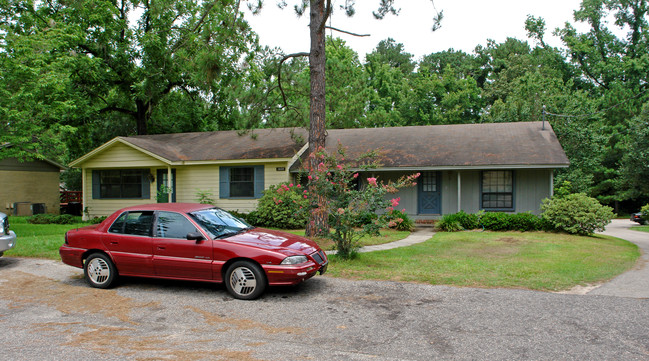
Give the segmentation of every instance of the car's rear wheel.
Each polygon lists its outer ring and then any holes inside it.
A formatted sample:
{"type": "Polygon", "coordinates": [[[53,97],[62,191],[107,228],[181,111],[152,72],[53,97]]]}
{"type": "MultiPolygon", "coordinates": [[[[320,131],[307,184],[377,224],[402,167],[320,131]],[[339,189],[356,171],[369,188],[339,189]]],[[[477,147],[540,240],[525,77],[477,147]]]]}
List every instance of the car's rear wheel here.
{"type": "Polygon", "coordinates": [[[109,257],[102,253],[92,253],[86,260],[84,267],[84,273],[86,281],[90,286],[98,288],[108,288],[113,285],[117,278],[117,271],[115,266],[109,257]]]}
{"type": "Polygon", "coordinates": [[[262,269],[256,264],[252,262],[243,260],[234,262],[228,269],[225,276],[225,281],[226,287],[231,295],[238,299],[249,300],[258,298],[265,290],[267,283],[266,277],[262,269]]]}

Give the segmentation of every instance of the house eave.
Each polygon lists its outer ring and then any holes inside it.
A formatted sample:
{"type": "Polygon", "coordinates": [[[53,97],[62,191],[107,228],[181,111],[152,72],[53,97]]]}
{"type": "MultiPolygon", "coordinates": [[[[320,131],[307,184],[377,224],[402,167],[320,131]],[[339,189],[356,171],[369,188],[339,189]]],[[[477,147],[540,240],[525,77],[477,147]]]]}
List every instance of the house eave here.
{"type": "MultiPolygon", "coordinates": [[[[397,167],[381,167],[368,169],[368,171],[377,172],[400,171],[448,171],[471,170],[492,170],[515,169],[550,169],[565,168],[569,167],[569,164],[527,164],[523,165],[478,165],[468,166],[464,165],[458,166],[419,166],[397,167]]],[[[350,168],[349,171],[361,171],[366,170],[359,168],[350,168]]],[[[293,170],[292,173],[299,173],[301,170],[293,170]]]]}

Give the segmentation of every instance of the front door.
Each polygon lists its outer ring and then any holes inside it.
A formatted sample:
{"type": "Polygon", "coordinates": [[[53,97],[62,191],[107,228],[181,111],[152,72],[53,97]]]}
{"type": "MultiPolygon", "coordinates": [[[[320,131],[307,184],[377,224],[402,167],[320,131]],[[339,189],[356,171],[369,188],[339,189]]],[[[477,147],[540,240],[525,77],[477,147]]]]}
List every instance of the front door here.
{"type": "Polygon", "coordinates": [[[418,214],[441,214],[441,176],[440,172],[423,172],[417,181],[418,185],[418,214]]]}
{"type": "MultiPolygon", "coordinates": [[[[163,186],[167,186],[168,171],[165,169],[158,169],[157,172],[157,203],[169,203],[168,198],[168,193],[164,192],[163,186]]],[[[175,169],[172,169],[172,203],[176,203],[176,173],[175,169]]]]}

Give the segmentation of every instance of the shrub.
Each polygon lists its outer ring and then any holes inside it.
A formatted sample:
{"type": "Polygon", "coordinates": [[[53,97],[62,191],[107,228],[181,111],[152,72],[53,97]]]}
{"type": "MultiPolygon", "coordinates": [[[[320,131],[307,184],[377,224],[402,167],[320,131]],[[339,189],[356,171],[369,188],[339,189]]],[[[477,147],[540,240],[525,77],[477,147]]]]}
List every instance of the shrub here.
{"type": "Polygon", "coordinates": [[[481,211],[476,214],[468,214],[463,211],[457,213],[445,215],[437,224],[437,229],[444,231],[452,231],[467,230],[481,228],[484,230],[499,231],[535,231],[543,228],[542,221],[539,217],[529,213],[517,213],[517,214],[498,212],[487,212],[481,211]]]}
{"type": "Polygon", "coordinates": [[[245,221],[249,224],[254,226],[261,225],[257,218],[257,213],[256,211],[252,211],[248,213],[245,213],[237,211],[227,211],[234,216],[239,218],[245,221]]]}
{"type": "Polygon", "coordinates": [[[542,217],[546,220],[557,230],[564,231],[571,234],[588,235],[592,234],[596,231],[603,231],[606,225],[609,224],[614,215],[611,207],[601,205],[597,200],[582,193],[574,193],[560,198],[544,199],[541,207],[542,213],[542,217]]]}
{"type": "Polygon", "coordinates": [[[510,230],[515,230],[523,232],[530,231],[536,231],[541,229],[541,218],[529,212],[519,213],[511,215],[511,226],[510,230]]]}
{"type": "Polygon", "coordinates": [[[108,216],[103,216],[101,217],[95,217],[89,220],[88,223],[93,224],[98,224],[104,221],[107,217],[108,216]]]}
{"type": "Polygon", "coordinates": [[[498,212],[485,212],[480,219],[480,221],[485,230],[498,231],[507,231],[513,229],[512,215],[508,213],[498,212]]]}
{"type": "Polygon", "coordinates": [[[450,214],[442,217],[442,219],[438,222],[435,225],[436,230],[446,232],[455,232],[463,230],[463,228],[460,223],[455,214],[450,214]]]}
{"type": "Polygon", "coordinates": [[[255,214],[255,220],[258,225],[270,226],[280,228],[291,229],[304,228],[308,219],[308,201],[305,197],[305,191],[299,184],[295,185],[292,183],[283,183],[271,186],[269,189],[265,190],[263,195],[259,200],[255,214]]]}
{"type": "Polygon", "coordinates": [[[60,215],[46,214],[38,214],[27,218],[27,222],[31,224],[68,224],[77,223],[81,222],[80,217],[67,214],[60,215]]]}
{"type": "Polygon", "coordinates": [[[414,222],[408,215],[405,211],[392,209],[387,212],[384,216],[386,221],[389,228],[393,228],[400,231],[412,231],[414,228],[414,222]]]}

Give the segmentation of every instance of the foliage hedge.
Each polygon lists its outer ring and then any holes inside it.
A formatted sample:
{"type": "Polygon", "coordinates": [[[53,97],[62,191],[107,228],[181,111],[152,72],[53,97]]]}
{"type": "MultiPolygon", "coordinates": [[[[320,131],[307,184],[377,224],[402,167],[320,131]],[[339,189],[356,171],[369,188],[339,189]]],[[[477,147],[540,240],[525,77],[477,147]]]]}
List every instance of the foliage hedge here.
{"type": "Polygon", "coordinates": [[[494,231],[560,231],[573,234],[586,235],[592,234],[596,231],[603,231],[605,226],[610,222],[614,215],[611,208],[600,204],[597,200],[581,193],[573,194],[560,194],[550,199],[545,199],[541,207],[542,213],[540,217],[528,212],[522,213],[485,212],[481,211],[476,214],[468,214],[462,211],[454,214],[445,215],[436,225],[437,230],[450,232],[475,229],[480,229],[494,231]]]}
{"type": "Polygon", "coordinates": [[[451,232],[465,230],[480,229],[494,231],[536,231],[545,228],[544,223],[541,218],[530,213],[515,213],[493,212],[486,212],[482,211],[476,214],[468,214],[463,211],[457,213],[446,215],[437,223],[436,228],[441,231],[446,231],[451,232]]]}
{"type": "Polygon", "coordinates": [[[51,214],[37,214],[27,218],[27,222],[31,224],[67,224],[80,223],[82,218],[78,216],[74,216],[67,214],[57,215],[51,214]]]}

